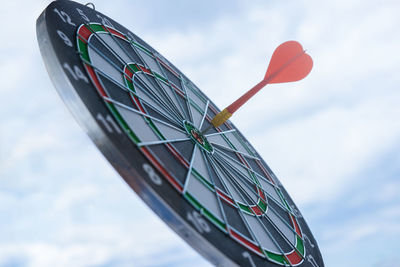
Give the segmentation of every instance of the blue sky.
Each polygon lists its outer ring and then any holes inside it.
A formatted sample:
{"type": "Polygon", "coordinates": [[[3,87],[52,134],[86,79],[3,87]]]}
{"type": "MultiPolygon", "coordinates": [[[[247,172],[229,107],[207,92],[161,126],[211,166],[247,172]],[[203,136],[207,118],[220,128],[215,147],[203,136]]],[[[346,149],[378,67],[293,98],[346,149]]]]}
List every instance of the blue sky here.
{"type": "MultiPolygon", "coordinates": [[[[316,1],[131,1],[118,0],[114,1],[95,1],[96,8],[138,34],[177,66],[221,108],[227,105],[262,78],[274,48],[286,40],[299,40],[314,59],[314,70],[302,82],[268,86],[231,119],[250,140],[280,179],[298,205],[318,241],[326,266],[399,266],[400,259],[397,241],[400,237],[400,77],[398,73],[400,55],[397,51],[400,46],[400,1],[346,1],[342,0],[316,1]]],[[[157,218],[128,187],[97,150],[71,116],[54,89],[43,65],[35,36],[35,20],[50,1],[2,1],[0,13],[3,34],[0,45],[0,112],[0,266],[210,266],[207,262],[182,241],[157,218]]]]}

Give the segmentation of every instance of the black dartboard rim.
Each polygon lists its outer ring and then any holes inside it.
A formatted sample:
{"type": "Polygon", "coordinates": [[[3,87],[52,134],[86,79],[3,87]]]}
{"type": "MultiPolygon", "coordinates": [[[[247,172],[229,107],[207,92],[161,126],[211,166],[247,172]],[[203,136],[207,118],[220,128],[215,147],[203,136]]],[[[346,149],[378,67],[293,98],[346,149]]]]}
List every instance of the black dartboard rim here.
{"type": "MultiPolygon", "coordinates": [[[[236,137],[227,137],[230,142],[240,140],[257,157],[265,174],[275,185],[274,190],[278,190],[283,204],[286,202],[295,237],[293,251],[287,250],[280,254],[265,249],[264,245],[260,242],[250,224],[247,225],[254,239],[235,229],[230,223],[232,219],[226,217],[221,200],[236,206],[240,215],[248,209],[259,222],[272,208],[273,197],[269,198],[267,191],[262,191],[256,206],[241,207],[232,196],[219,191],[215,184],[202,183],[215,193],[225,221],[219,218],[193,197],[197,189],[184,189],[191,186],[189,178],[195,170],[187,160],[188,175],[186,180],[181,182],[162,159],[157,159],[159,155],[142,141],[133,142],[131,128],[123,125],[127,117],[121,115],[121,106],[107,99],[114,100],[106,91],[102,92],[101,88],[112,89],[103,84],[106,74],[101,74],[102,68],[91,61],[96,53],[103,55],[90,39],[102,34],[106,34],[117,43],[128,42],[139,57],[143,51],[154,57],[163,75],[156,76],[155,66],[149,68],[144,59],[126,64],[124,77],[127,88],[131,86],[138,91],[128,92],[136,102],[138,107],[143,104],[142,110],[137,107],[138,114],[155,124],[159,122],[154,114],[147,111],[152,106],[144,104],[151,102],[149,96],[139,95],[140,86],[135,84],[134,77],[145,87],[145,80],[159,84],[163,82],[171,87],[174,83],[169,80],[165,70],[170,70],[182,83],[180,88],[184,99],[189,89],[197,94],[199,98],[208,100],[203,120],[209,117],[207,112],[218,113],[218,109],[185,75],[144,41],[109,17],[89,7],[70,1],[55,1],[48,6],[37,20],[37,36],[41,52],[48,72],[59,94],[78,122],[107,159],[127,183],[157,215],[173,229],[176,233],[213,264],[220,266],[231,266],[235,265],[248,266],[323,266],[322,258],[315,240],[303,217],[277,178],[254,149],[230,121],[220,131],[234,130],[236,137]]],[[[203,155],[204,160],[213,157],[214,150],[222,151],[220,146],[205,145],[212,136],[200,140],[193,137],[196,130],[194,116],[190,117],[191,105],[189,101],[188,108],[180,110],[194,123],[182,122],[193,145],[193,160],[196,152],[203,155]]],[[[245,214],[241,217],[246,224],[248,218],[249,214],[245,214]]],[[[284,228],[275,231],[281,231],[282,238],[288,238],[282,233],[284,228]]],[[[153,131],[163,134],[156,126],[153,131]]],[[[142,138],[148,133],[143,131],[142,138]]],[[[272,234],[271,241],[276,241],[272,234]]],[[[236,173],[232,168],[230,173],[236,173]]],[[[272,227],[274,221],[270,218],[272,227]]],[[[214,167],[218,169],[217,162],[214,167]]],[[[174,92],[179,92],[177,87],[174,92]]]]}

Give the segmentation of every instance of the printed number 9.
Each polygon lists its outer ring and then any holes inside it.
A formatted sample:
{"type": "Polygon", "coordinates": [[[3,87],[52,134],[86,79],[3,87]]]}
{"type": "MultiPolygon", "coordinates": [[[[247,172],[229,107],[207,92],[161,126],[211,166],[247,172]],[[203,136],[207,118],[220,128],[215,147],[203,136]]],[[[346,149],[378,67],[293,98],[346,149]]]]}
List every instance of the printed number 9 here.
{"type": "Polygon", "coordinates": [[[64,42],[67,46],[72,47],[73,45],[69,38],[61,31],[59,30],[57,30],[57,32],[59,36],[64,42]]]}

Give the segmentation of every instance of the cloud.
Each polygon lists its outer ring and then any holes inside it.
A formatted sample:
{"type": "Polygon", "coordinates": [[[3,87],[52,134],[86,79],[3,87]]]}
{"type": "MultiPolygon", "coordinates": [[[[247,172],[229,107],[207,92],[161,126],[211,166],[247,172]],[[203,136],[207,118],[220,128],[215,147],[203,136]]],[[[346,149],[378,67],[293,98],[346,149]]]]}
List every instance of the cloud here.
{"type": "Polygon", "coordinates": [[[185,266],[184,262],[191,262],[198,266],[203,265],[203,260],[190,249],[183,241],[170,243],[176,236],[171,230],[165,229],[164,223],[154,218],[142,218],[147,221],[144,225],[141,221],[127,219],[124,224],[106,224],[102,222],[83,224],[77,222],[69,224],[61,224],[61,228],[47,241],[45,236],[41,241],[11,241],[5,244],[0,244],[0,266],[17,261],[22,262],[29,266],[90,266],[94,265],[107,266],[185,266]]]}
{"type": "MultiPolygon", "coordinates": [[[[390,0],[378,5],[374,1],[282,2],[255,1],[250,3],[236,2],[224,12],[218,4],[209,17],[204,11],[182,17],[176,16],[170,24],[165,9],[158,13],[163,23],[151,23],[154,6],[122,1],[117,4],[101,0],[95,7],[115,18],[140,35],[183,71],[222,109],[262,77],[274,48],[282,41],[298,39],[313,57],[315,65],[309,77],[298,83],[269,86],[232,118],[274,170],[304,214],[321,246],[327,266],[389,266],[398,260],[395,241],[400,236],[398,187],[398,156],[400,125],[398,118],[400,97],[399,86],[400,79],[396,69],[400,61],[400,54],[396,52],[400,42],[397,32],[399,2],[390,0]],[[133,11],[128,6],[142,12],[132,20],[133,11]],[[366,251],[377,253],[366,256],[366,251]]],[[[2,25],[18,20],[2,30],[7,38],[0,46],[1,93],[0,154],[0,265],[29,266],[82,266],[93,265],[116,266],[166,266],[209,265],[169,229],[139,200],[105,160],[77,125],[52,87],[39,54],[35,34],[35,19],[49,1],[23,3],[5,2],[0,12],[2,25]]]]}

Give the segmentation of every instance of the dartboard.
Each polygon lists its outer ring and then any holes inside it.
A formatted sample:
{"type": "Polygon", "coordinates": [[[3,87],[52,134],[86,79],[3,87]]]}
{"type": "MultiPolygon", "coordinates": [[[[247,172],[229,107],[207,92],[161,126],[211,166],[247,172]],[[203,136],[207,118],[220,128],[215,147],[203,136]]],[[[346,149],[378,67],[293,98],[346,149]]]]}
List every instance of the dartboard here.
{"type": "MultiPolygon", "coordinates": [[[[37,21],[37,37],[44,62],[55,87],[71,112],[96,145],[120,175],[151,209],[181,237],[213,264],[221,266],[323,266],[322,258],[315,240],[303,217],[277,178],[253,147],[229,120],[217,128],[210,126],[210,121],[220,110],[191,80],[142,39],[110,18],[95,10],[93,5],[87,6],[68,1],[55,1],[47,7],[37,21]],[[209,132],[202,131],[210,127],[209,132]]],[[[132,6],[132,18],[135,11],[132,6]]]]}

